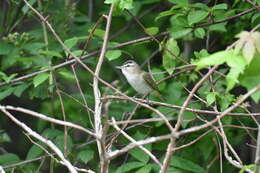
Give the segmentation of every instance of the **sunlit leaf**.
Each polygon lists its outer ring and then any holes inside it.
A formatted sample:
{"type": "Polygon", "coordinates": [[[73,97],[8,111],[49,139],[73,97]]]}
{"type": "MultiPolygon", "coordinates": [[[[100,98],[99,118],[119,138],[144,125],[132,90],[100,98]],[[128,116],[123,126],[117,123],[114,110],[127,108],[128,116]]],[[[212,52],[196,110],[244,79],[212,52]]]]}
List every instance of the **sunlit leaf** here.
{"type": "Polygon", "coordinates": [[[208,93],[206,97],[207,103],[209,105],[210,105],[216,101],[216,97],[217,93],[215,92],[212,92],[208,93]]]}
{"type": "Polygon", "coordinates": [[[49,73],[42,73],[38,75],[33,78],[33,82],[35,88],[36,87],[48,79],[50,75],[49,73]]]}
{"type": "Polygon", "coordinates": [[[204,57],[193,63],[195,65],[197,65],[197,69],[199,69],[213,65],[219,65],[225,63],[227,63],[231,68],[226,78],[227,84],[227,91],[231,90],[238,81],[238,79],[239,75],[243,73],[244,70],[247,63],[246,62],[242,56],[234,52],[236,51],[232,50],[226,50],[224,51],[220,51],[211,55],[204,57]]]}
{"type": "Polygon", "coordinates": [[[189,25],[192,25],[201,21],[207,17],[208,16],[208,12],[199,10],[195,10],[197,11],[191,11],[188,15],[188,21],[189,25]]]}
{"type": "Polygon", "coordinates": [[[246,41],[246,42],[243,48],[243,55],[247,62],[249,64],[252,60],[254,56],[255,52],[255,46],[253,40],[250,40],[246,41]]]}
{"type": "Polygon", "coordinates": [[[185,28],[177,30],[174,30],[176,29],[171,30],[171,37],[175,39],[181,38],[182,37],[188,34],[192,31],[192,28],[183,29],[185,28]]]}
{"type": "Polygon", "coordinates": [[[158,33],[159,32],[159,28],[157,27],[149,27],[151,28],[147,28],[146,27],[145,32],[150,35],[154,35],[158,33]]]}
{"type": "Polygon", "coordinates": [[[165,47],[163,53],[163,67],[167,70],[169,74],[172,74],[173,73],[176,62],[175,63],[176,57],[174,56],[179,56],[180,50],[178,46],[177,41],[172,38],[171,38],[166,42],[165,47]]]}
{"type": "Polygon", "coordinates": [[[212,10],[224,10],[228,8],[227,4],[226,3],[223,3],[215,5],[212,7],[212,10]]]}
{"type": "Polygon", "coordinates": [[[120,57],[122,53],[121,50],[111,50],[107,51],[105,56],[107,57],[109,61],[115,60],[116,59],[120,57]]]}
{"type": "Polygon", "coordinates": [[[204,38],[205,34],[205,30],[202,28],[199,28],[195,29],[194,33],[196,37],[201,38],[201,39],[204,38]]]}

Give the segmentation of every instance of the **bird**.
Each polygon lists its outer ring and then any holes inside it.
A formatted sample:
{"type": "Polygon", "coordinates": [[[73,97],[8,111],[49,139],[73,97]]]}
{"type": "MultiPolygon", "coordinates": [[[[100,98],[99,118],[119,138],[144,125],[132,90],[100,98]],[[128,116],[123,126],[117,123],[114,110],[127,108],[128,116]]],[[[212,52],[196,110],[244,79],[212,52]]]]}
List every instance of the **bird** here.
{"type": "Polygon", "coordinates": [[[116,68],[120,69],[130,85],[137,91],[137,93],[145,95],[148,95],[154,91],[155,91],[156,95],[162,100],[164,100],[164,99],[159,90],[155,82],[149,73],[141,69],[141,67],[133,60],[128,60],[121,66],[116,66],[116,68]]]}

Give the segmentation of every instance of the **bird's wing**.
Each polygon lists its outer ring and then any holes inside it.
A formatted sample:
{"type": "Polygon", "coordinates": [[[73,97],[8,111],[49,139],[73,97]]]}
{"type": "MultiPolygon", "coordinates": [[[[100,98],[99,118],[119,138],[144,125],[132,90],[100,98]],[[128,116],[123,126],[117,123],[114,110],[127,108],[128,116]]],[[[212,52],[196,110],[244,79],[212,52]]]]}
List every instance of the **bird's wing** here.
{"type": "Polygon", "coordinates": [[[152,78],[149,73],[145,72],[144,71],[143,78],[145,81],[146,82],[152,87],[152,89],[156,90],[156,91],[160,92],[155,82],[152,78]]]}
{"type": "Polygon", "coordinates": [[[156,91],[158,97],[163,101],[165,101],[165,99],[161,94],[161,93],[158,88],[155,82],[152,78],[149,73],[145,72],[143,75],[143,80],[144,78],[145,82],[147,82],[152,88],[153,89],[156,91]]]}

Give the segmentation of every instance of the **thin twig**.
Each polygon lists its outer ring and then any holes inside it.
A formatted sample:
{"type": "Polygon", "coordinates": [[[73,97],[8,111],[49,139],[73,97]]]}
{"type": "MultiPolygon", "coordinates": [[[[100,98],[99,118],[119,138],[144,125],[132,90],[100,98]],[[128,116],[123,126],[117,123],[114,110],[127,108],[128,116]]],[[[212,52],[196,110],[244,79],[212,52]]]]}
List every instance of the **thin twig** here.
{"type": "Polygon", "coordinates": [[[136,144],[136,146],[140,148],[143,151],[149,156],[150,156],[151,159],[161,167],[162,167],[162,165],[158,159],[147,149],[141,145],[138,145],[137,141],[135,140],[125,132],[117,126],[116,122],[114,118],[112,118],[112,124],[115,129],[128,139],[132,143],[136,144]]]}
{"type": "Polygon", "coordinates": [[[260,89],[260,85],[258,85],[258,86],[252,89],[248,92],[242,97],[238,100],[231,106],[228,108],[214,119],[213,120],[201,125],[190,127],[192,128],[184,129],[182,130],[177,133],[177,135],[182,135],[190,133],[201,130],[210,126],[218,121],[218,119],[220,119],[222,118],[236,108],[249,97],[253,94],[260,89]]]}
{"type": "Polygon", "coordinates": [[[242,16],[252,12],[253,11],[258,10],[260,7],[260,6],[256,6],[254,7],[249,9],[235,15],[227,18],[214,21],[210,21],[205,23],[195,25],[195,27],[202,27],[215,24],[226,22],[231,20],[242,16]]]}
{"type": "MultiPolygon", "coordinates": [[[[222,112],[213,111],[197,109],[193,109],[188,107],[184,107],[172,104],[164,103],[150,100],[148,101],[143,99],[135,98],[134,98],[136,101],[151,105],[153,105],[162,106],[179,110],[183,108],[185,111],[189,111],[190,112],[203,114],[214,115],[220,115],[222,112]]],[[[232,116],[260,116],[260,113],[227,113],[227,115],[232,116]]],[[[126,98],[123,96],[107,95],[109,96],[105,96],[101,98],[104,99],[117,99],[124,100],[128,100],[130,99],[126,98]]],[[[170,110],[169,114],[171,112],[170,110]]]]}

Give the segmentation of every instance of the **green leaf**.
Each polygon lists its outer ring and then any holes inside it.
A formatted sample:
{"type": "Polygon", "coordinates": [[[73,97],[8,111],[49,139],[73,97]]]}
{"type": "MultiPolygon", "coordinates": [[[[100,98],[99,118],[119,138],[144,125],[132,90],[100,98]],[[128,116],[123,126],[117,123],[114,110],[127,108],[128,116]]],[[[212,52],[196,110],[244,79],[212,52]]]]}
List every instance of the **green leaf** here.
{"type": "Polygon", "coordinates": [[[119,3],[119,7],[124,10],[125,9],[129,10],[133,8],[133,0],[119,0],[120,2],[119,3]]]}
{"type": "Polygon", "coordinates": [[[0,46],[1,44],[0,49],[0,55],[7,55],[12,51],[13,47],[12,45],[3,41],[0,41],[0,46]]]}
{"type": "Polygon", "coordinates": [[[105,0],[105,2],[103,3],[108,4],[114,4],[115,8],[118,8],[122,10],[127,9],[129,10],[133,8],[133,0],[105,0]]]}
{"type": "Polygon", "coordinates": [[[260,23],[260,13],[256,13],[256,14],[252,16],[251,23],[252,25],[256,25],[260,23]]]}
{"type": "Polygon", "coordinates": [[[153,165],[149,164],[147,165],[146,165],[143,167],[137,170],[135,173],[150,173],[152,169],[153,165]]]}
{"type": "Polygon", "coordinates": [[[174,70],[176,64],[175,59],[176,61],[176,57],[174,56],[179,56],[180,52],[180,50],[178,46],[177,41],[172,38],[168,39],[165,45],[165,48],[163,52],[163,66],[167,71],[170,74],[172,74],[174,70]]]}
{"type": "MultiPolygon", "coordinates": [[[[148,163],[149,159],[150,159],[149,156],[140,149],[139,148],[135,148],[129,151],[129,152],[131,156],[132,156],[136,159],[144,163],[144,164],[148,163]]],[[[143,134],[138,131],[137,131],[133,137],[134,137],[134,139],[138,141],[139,140],[141,140],[145,138],[145,135],[143,134]]],[[[151,144],[148,144],[146,145],[143,146],[150,151],[151,151],[151,144]]]]}
{"type": "Polygon", "coordinates": [[[141,167],[145,165],[144,163],[140,162],[130,162],[126,163],[121,166],[117,169],[116,173],[123,173],[133,170],[133,169],[141,167]]]}
{"type": "Polygon", "coordinates": [[[215,148],[213,144],[213,142],[214,138],[212,134],[209,134],[205,136],[204,135],[203,140],[200,140],[196,143],[198,144],[194,144],[197,146],[193,146],[195,147],[193,148],[198,147],[198,150],[201,152],[202,156],[201,156],[202,158],[200,159],[207,160],[212,156],[212,152],[213,152],[215,148]]]}
{"type": "MultiPolygon", "coordinates": [[[[103,38],[105,34],[105,31],[101,29],[97,28],[94,32],[93,34],[98,37],[101,38],[103,38]]],[[[91,31],[90,29],[89,32],[91,31]]]]}
{"type": "Polygon", "coordinates": [[[62,70],[58,72],[58,73],[66,79],[69,80],[74,80],[75,77],[74,77],[73,73],[65,69],[62,69],[62,70]]]}
{"type": "Polygon", "coordinates": [[[246,169],[248,169],[252,171],[254,171],[256,166],[255,164],[249,164],[251,165],[247,165],[243,166],[239,172],[240,173],[246,173],[247,172],[246,169]]]}
{"type": "Polygon", "coordinates": [[[224,50],[226,51],[221,51],[200,59],[192,64],[197,65],[197,69],[199,69],[213,65],[219,65],[225,63],[227,63],[231,68],[226,78],[227,84],[227,91],[231,90],[238,81],[238,79],[239,75],[243,73],[244,70],[247,63],[245,61],[241,55],[235,53],[234,50],[224,50]]]}
{"type": "Polygon", "coordinates": [[[232,103],[235,99],[235,96],[231,94],[227,93],[226,93],[222,96],[220,96],[221,100],[220,101],[220,107],[221,111],[223,111],[228,108],[228,106],[232,104],[232,103]]]}
{"type": "Polygon", "coordinates": [[[259,55],[260,53],[260,32],[253,32],[252,35],[252,39],[254,40],[256,49],[257,49],[259,55]]]}
{"type": "Polygon", "coordinates": [[[205,57],[210,55],[207,51],[206,49],[203,49],[199,51],[200,52],[195,51],[194,54],[196,58],[198,58],[205,57]]]}
{"type": "Polygon", "coordinates": [[[191,4],[190,6],[196,9],[202,9],[206,11],[209,11],[210,8],[206,5],[202,3],[194,3],[196,4],[191,4]]]}
{"type": "Polygon", "coordinates": [[[47,50],[49,51],[43,50],[42,50],[38,53],[48,56],[53,57],[64,58],[62,56],[59,52],[53,51],[47,50]]]}
{"type": "Polygon", "coordinates": [[[11,140],[9,136],[4,130],[0,130],[0,143],[7,142],[11,142],[11,140]]]}
{"type": "Polygon", "coordinates": [[[17,155],[15,154],[9,153],[5,153],[7,154],[1,154],[0,157],[0,165],[7,165],[16,163],[21,161],[17,155]]]}
{"type": "Polygon", "coordinates": [[[173,167],[169,167],[168,171],[166,172],[169,173],[183,173],[183,171],[179,169],[177,169],[173,167]]]}
{"type": "Polygon", "coordinates": [[[166,11],[164,11],[160,13],[159,14],[155,19],[155,21],[159,20],[160,18],[173,15],[177,13],[177,11],[172,9],[166,11]]]}
{"type": "Polygon", "coordinates": [[[12,94],[14,90],[15,89],[11,87],[1,92],[0,93],[0,100],[2,100],[12,94]]]}
{"type": "Polygon", "coordinates": [[[149,27],[151,28],[146,28],[145,31],[148,35],[154,35],[158,33],[159,32],[159,28],[157,27],[149,27]]]}
{"type": "MultiPolygon", "coordinates": [[[[241,85],[247,88],[248,91],[252,89],[260,84],[260,73],[259,69],[260,65],[260,56],[254,58],[243,74],[240,76],[239,80],[241,85]]],[[[260,91],[257,91],[251,96],[255,102],[259,102],[260,98],[260,91]]]]}
{"type": "Polygon", "coordinates": [[[188,34],[192,31],[192,28],[186,28],[188,29],[182,28],[181,29],[177,29],[176,31],[176,29],[172,29],[171,32],[171,37],[175,39],[181,38],[182,37],[188,34]]]}
{"type": "Polygon", "coordinates": [[[207,103],[209,105],[210,105],[216,101],[216,97],[217,93],[215,92],[212,92],[208,93],[206,97],[207,103]]]}
{"type": "MultiPolygon", "coordinates": [[[[54,144],[62,151],[64,151],[64,137],[65,139],[64,133],[63,135],[57,136],[54,140],[54,144]]],[[[69,135],[67,135],[66,140],[67,144],[66,142],[67,151],[70,152],[71,152],[73,144],[72,139],[69,135]]]]}
{"type": "Polygon", "coordinates": [[[70,49],[76,45],[79,40],[85,40],[86,38],[86,36],[81,36],[79,37],[75,37],[65,40],[64,44],[70,49]]]}
{"type": "Polygon", "coordinates": [[[211,31],[226,32],[227,30],[226,31],[226,26],[227,22],[223,22],[225,23],[221,23],[210,25],[209,28],[210,32],[211,31]]]}
{"type": "Polygon", "coordinates": [[[63,134],[63,132],[59,130],[51,128],[47,128],[47,130],[46,128],[42,134],[43,137],[44,135],[44,137],[52,140],[53,139],[57,137],[58,136],[64,135],[63,134]]]}
{"type": "Polygon", "coordinates": [[[192,64],[196,65],[198,70],[212,65],[218,65],[222,64],[227,61],[228,58],[233,58],[233,54],[234,54],[232,50],[226,51],[226,50],[224,51],[220,51],[205,57],[203,57],[199,60],[192,63],[192,64]]]}
{"type": "Polygon", "coordinates": [[[196,115],[192,112],[187,112],[187,110],[184,114],[183,119],[185,121],[182,121],[181,126],[184,128],[188,127],[186,126],[192,121],[190,120],[194,120],[196,117],[196,115]]]}
{"type": "Polygon", "coordinates": [[[256,48],[255,49],[255,44],[253,40],[249,40],[244,44],[243,51],[243,55],[248,64],[250,64],[250,63],[252,60],[255,54],[256,48]]]}
{"type": "Polygon", "coordinates": [[[199,28],[195,29],[194,33],[197,38],[202,38],[200,39],[204,38],[205,34],[205,30],[202,28],[199,28]]]}
{"type": "Polygon", "coordinates": [[[93,151],[89,149],[87,150],[80,151],[80,152],[77,157],[78,157],[79,161],[80,160],[85,164],[86,164],[91,160],[94,158],[94,151],[93,151]]]}
{"type": "MultiPolygon", "coordinates": [[[[22,11],[25,15],[28,11],[29,9],[29,6],[28,5],[24,5],[22,9],[22,11]]],[[[28,0],[28,2],[32,7],[33,5],[37,0],[28,0]]]]}
{"type": "Polygon", "coordinates": [[[116,59],[120,57],[122,53],[121,50],[111,50],[107,51],[105,56],[107,57],[109,61],[115,60],[116,59]]]}
{"type": "Polygon", "coordinates": [[[188,22],[190,26],[201,21],[207,17],[208,16],[208,12],[200,10],[196,10],[198,11],[191,11],[188,15],[188,22]]]}
{"type": "Polygon", "coordinates": [[[238,84],[238,79],[239,75],[243,73],[247,64],[242,56],[238,55],[234,55],[233,57],[229,57],[227,61],[227,63],[231,68],[229,72],[226,77],[227,85],[227,91],[231,90],[234,86],[237,82],[238,84]]]}
{"type": "Polygon", "coordinates": [[[188,5],[189,3],[189,1],[187,0],[169,0],[169,2],[176,4],[184,4],[188,5]]]}
{"type": "Polygon", "coordinates": [[[22,94],[30,85],[29,83],[25,83],[21,84],[14,88],[13,94],[17,96],[18,97],[20,97],[22,94]]]}
{"type": "Polygon", "coordinates": [[[222,4],[218,4],[212,7],[212,10],[226,10],[228,7],[226,3],[220,3],[222,4]]]}
{"type": "Polygon", "coordinates": [[[67,40],[65,40],[64,44],[70,49],[77,44],[78,40],[76,37],[72,37],[74,38],[71,38],[67,40]]]}
{"type": "Polygon", "coordinates": [[[195,163],[191,161],[177,156],[173,156],[172,161],[171,159],[170,165],[175,167],[183,169],[189,171],[196,173],[204,173],[205,171],[202,167],[195,163]]]}
{"type": "Polygon", "coordinates": [[[41,156],[44,152],[41,148],[36,145],[33,145],[29,150],[26,157],[26,160],[30,160],[35,158],[41,156]]]}
{"type": "Polygon", "coordinates": [[[5,80],[4,81],[8,83],[8,82],[17,76],[17,73],[13,73],[15,74],[11,74],[10,76],[3,75],[3,77],[1,77],[5,80]]]}
{"type": "Polygon", "coordinates": [[[49,78],[50,74],[48,73],[42,73],[38,75],[33,78],[33,82],[35,88],[36,87],[42,83],[49,78]]]}

